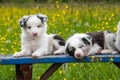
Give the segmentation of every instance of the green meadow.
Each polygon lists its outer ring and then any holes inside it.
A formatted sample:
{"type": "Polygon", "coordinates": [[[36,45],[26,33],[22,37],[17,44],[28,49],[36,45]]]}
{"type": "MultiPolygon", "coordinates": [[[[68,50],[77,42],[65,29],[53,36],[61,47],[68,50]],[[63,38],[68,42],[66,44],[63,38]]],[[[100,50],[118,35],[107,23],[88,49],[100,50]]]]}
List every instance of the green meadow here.
{"type": "MultiPolygon", "coordinates": [[[[102,2],[96,3],[98,2],[90,3],[91,2],[85,3],[61,3],[57,1],[54,3],[49,4],[47,3],[39,4],[35,3],[31,4],[1,4],[0,7],[0,53],[1,55],[12,54],[16,52],[20,51],[20,33],[21,35],[20,27],[18,22],[21,17],[25,15],[36,14],[40,13],[45,14],[48,16],[48,33],[51,34],[53,33],[61,35],[64,39],[66,39],[70,36],[75,33],[80,33],[91,32],[108,30],[111,31],[116,32],[117,28],[117,25],[120,19],[120,3],[110,3],[102,2]]],[[[62,69],[62,67],[57,70],[49,79],[50,80],[120,80],[120,69],[115,66],[112,62],[106,63],[102,63],[96,62],[98,63],[69,63],[68,66],[67,70],[64,72],[62,69]]],[[[15,68],[13,65],[7,66],[0,65],[0,80],[15,80],[15,68]]],[[[39,80],[40,75],[52,64],[34,64],[33,67],[33,80],[39,80]]]]}

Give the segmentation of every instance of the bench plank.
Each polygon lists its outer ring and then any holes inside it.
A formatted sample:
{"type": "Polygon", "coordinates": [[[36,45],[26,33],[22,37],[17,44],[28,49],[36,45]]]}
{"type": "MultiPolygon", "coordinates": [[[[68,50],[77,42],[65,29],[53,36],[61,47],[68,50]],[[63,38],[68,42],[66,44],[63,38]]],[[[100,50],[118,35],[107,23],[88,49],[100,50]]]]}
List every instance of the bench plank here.
{"type": "Polygon", "coordinates": [[[9,64],[7,65],[11,64],[9,65],[22,64],[28,64],[43,63],[65,63],[80,62],[111,62],[109,61],[114,62],[120,62],[120,54],[114,54],[116,55],[110,54],[106,54],[108,55],[93,55],[86,57],[85,57],[82,59],[76,59],[68,55],[53,55],[43,56],[35,59],[31,57],[24,57],[14,58],[12,55],[0,56],[0,64],[6,65],[9,64]]]}

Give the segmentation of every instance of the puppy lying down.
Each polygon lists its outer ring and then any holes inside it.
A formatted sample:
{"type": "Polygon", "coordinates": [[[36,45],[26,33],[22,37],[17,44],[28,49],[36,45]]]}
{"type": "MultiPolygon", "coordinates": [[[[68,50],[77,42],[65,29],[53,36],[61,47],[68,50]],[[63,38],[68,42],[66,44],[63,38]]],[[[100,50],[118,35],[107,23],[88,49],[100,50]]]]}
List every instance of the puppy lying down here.
{"type": "Polygon", "coordinates": [[[105,54],[109,53],[111,54],[115,54],[117,53],[116,49],[117,51],[115,44],[116,39],[116,35],[114,33],[106,31],[101,32],[103,31],[99,32],[87,33],[80,33],[82,34],[77,33],[75,34],[69,38],[68,39],[65,46],[65,52],[72,56],[73,56],[78,59],[80,59],[84,57],[85,56],[91,55],[94,54],[105,54]]]}

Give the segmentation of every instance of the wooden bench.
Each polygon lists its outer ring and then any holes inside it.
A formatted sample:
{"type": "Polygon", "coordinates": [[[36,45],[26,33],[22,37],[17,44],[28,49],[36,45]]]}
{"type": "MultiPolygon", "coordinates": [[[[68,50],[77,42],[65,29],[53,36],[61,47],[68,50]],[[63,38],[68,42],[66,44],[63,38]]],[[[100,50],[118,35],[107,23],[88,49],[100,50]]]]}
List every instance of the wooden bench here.
{"type": "Polygon", "coordinates": [[[15,58],[10,55],[0,56],[0,64],[3,65],[15,65],[16,69],[16,80],[32,80],[32,64],[43,63],[53,63],[40,78],[40,80],[47,80],[60,66],[64,63],[73,63],[77,62],[75,63],[88,62],[112,62],[117,66],[120,68],[120,56],[119,54],[115,55],[108,54],[106,55],[94,55],[86,57],[85,57],[82,59],[76,59],[68,55],[51,55],[45,56],[35,59],[34,59],[31,57],[23,57],[15,58]]]}

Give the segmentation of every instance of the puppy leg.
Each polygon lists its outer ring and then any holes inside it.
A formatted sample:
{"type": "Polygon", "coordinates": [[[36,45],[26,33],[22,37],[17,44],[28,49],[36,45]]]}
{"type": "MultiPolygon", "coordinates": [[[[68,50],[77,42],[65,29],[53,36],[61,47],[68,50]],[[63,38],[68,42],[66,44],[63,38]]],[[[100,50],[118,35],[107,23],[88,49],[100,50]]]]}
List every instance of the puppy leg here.
{"type": "Polygon", "coordinates": [[[54,50],[53,54],[57,55],[58,54],[64,54],[65,52],[65,40],[60,36],[55,34],[51,34],[50,36],[50,40],[51,40],[53,47],[54,45],[54,50]]]}
{"type": "Polygon", "coordinates": [[[27,43],[23,41],[22,40],[21,46],[22,50],[21,51],[14,54],[12,55],[15,57],[28,56],[30,56],[32,53],[29,43],[27,43]]]}
{"type": "Polygon", "coordinates": [[[43,56],[47,54],[48,50],[44,48],[39,48],[39,49],[35,51],[32,55],[34,57],[39,57],[43,56]]]}
{"type": "Polygon", "coordinates": [[[46,38],[45,37],[43,43],[41,43],[40,48],[39,48],[35,51],[33,52],[32,56],[34,57],[38,57],[43,56],[49,54],[48,49],[49,44],[48,43],[48,39],[46,38]]]}
{"type": "Polygon", "coordinates": [[[118,52],[114,50],[106,49],[105,49],[101,51],[101,54],[118,54],[118,52]]]}
{"type": "Polygon", "coordinates": [[[66,47],[62,46],[58,48],[59,49],[55,51],[54,54],[55,55],[64,54],[65,52],[65,48],[66,47]]]}
{"type": "Polygon", "coordinates": [[[29,50],[23,50],[21,51],[14,54],[13,53],[13,57],[17,57],[26,56],[30,56],[31,55],[31,51],[29,50]]]}
{"type": "Polygon", "coordinates": [[[94,44],[90,50],[88,54],[89,55],[95,54],[99,52],[100,49],[101,51],[101,47],[97,44],[94,44]]]}

